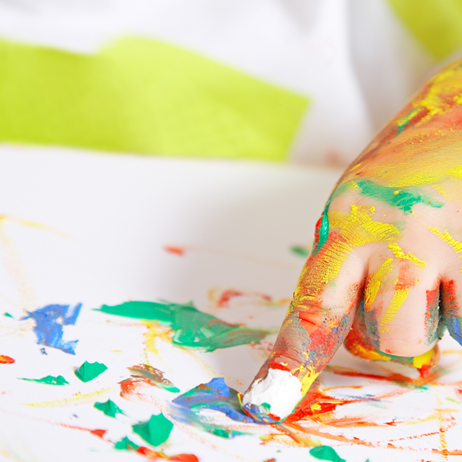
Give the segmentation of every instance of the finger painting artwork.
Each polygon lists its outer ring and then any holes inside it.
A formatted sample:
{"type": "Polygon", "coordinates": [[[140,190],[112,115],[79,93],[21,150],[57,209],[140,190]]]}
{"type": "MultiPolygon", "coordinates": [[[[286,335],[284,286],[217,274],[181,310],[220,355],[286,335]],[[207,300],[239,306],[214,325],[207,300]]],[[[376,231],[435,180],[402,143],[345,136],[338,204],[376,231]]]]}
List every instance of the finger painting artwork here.
{"type": "Polygon", "coordinates": [[[291,415],[280,422],[258,422],[242,409],[242,396],[271,351],[293,295],[295,284],[311,248],[311,233],[340,172],[314,168],[152,159],[77,153],[63,150],[1,146],[2,170],[0,174],[0,461],[205,461],[275,462],[320,460],[357,462],[406,461],[461,461],[462,348],[447,335],[438,343],[442,359],[427,373],[392,361],[368,361],[342,347],[314,381],[308,394],[291,415]]]}

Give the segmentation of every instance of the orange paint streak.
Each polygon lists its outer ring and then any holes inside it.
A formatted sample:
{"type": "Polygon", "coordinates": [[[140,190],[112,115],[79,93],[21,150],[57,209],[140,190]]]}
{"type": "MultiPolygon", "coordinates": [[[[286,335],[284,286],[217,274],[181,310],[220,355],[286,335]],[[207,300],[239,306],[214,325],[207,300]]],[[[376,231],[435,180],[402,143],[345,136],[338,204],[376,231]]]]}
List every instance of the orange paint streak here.
{"type": "Polygon", "coordinates": [[[273,299],[269,296],[264,294],[258,293],[250,293],[239,291],[232,289],[227,290],[223,291],[215,303],[218,308],[222,308],[229,307],[229,303],[233,298],[240,297],[257,297],[262,299],[266,301],[270,301],[273,299]]]}
{"type": "Polygon", "coordinates": [[[164,250],[167,252],[181,256],[183,256],[185,253],[186,249],[182,247],[172,246],[164,246],[163,249],[164,250]]]}
{"type": "Polygon", "coordinates": [[[0,364],[11,364],[15,363],[15,360],[12,358],[8,356],[2,355],[0,355],[0,364]]]}
{"type": "Polygon", "coordinates": [[[180,454],[172,456],[167,456],[162,450],[159,452],[153,450],[146,447],[140,447],[135,451],[139,454],[146,456],[150,460],[159,460],[159,459],[177,462],[200,462],[196,455],[190,454],[180,454]]]}

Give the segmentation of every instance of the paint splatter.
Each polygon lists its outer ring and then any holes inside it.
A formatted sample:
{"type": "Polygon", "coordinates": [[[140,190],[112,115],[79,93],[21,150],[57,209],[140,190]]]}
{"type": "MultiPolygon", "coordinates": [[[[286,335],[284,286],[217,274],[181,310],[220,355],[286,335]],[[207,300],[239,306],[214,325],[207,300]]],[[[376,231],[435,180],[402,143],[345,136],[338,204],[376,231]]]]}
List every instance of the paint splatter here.
{"type": "MultiPolygon", "coordinates": [[[[239,297],[257,297],[265,301],[269,302],[272,300],[270,296],[265,294],[259,293],[252,293],[240,291],[232,289],[228,289],[223,291],[215,302],[217,308],[225,308],[229,307],[232,299],[239,297]]],[[[210,300],[214,301],[212,295],[210,300]]]]}
{"type": "Polygon", "coordinates": [[[333,448],[329,446],[318,446],[310,450],[310,454],[317,459],[330,461],[331,462],[346,462],[346,460],[341,458],[333,448]]]}
{"type": "Polygon", "coordinates": [[[63,305],[51,304],[29,313],[29,315],[21,319],[25,320],[30,318],[35,320],[36,325],[34,331],[37,337],[37,343],[43,345],[59,349],[68,354],[75,354],[75,350],[78,340],[64,342],[63,337],[63,326],[70,325],[75,325],[78,315],[83,304],[78,304],[72,307],[69,305],[63,305]]]}
{"type": "Polygon", "coordinates": [[[163,376],[163,372],[149,365],[144,364],[135,366],[129,368],[132,377],[135,378],[141,379],[145,382],[173,393],[177,393],[181,391],[176,387],[167,379],[163,376]]]}
{"type": "Polygon", "coordinates": [[[174,332],[172,343],[177,346],[185,348],[198,349],[208,352],[221,348],[227,348],[244,344],[255,343],[266,337],[269,333],[268,331],[260,330],[227,323],[211,315],[201,312],[191,304],[177,304],[166,302],[149,302],[133,301],[114,306],[103,305],[98,311],[110,314],[138,319],[151,320],[170,327],[174,332]]]}
{"type": "Polygon", "coordinates": [[[0,355],[0,364],[11,364],[15,363],[15,360],[12,358],[8,356],[2,355],[0,355]]]}
{"type": "Polygon", "coordinates": [[[107,366],[102,363],[97,362],[89,363],[86,361],[75,371],[75,375],[83,382],[88,382],[94,379],[108,369],[107,366]]]}
{"type": "Polygon", "coordinates": [[[95,408],[103,412],[107,416],[115,418],[117,414],[124,414],[122,410],[111,400],[110,399],[105,402],[101,403],[97,401],[94,405],[95,408]]]}
{"type": "Polygon", "coordinates": [[[223,378],[215,378],[206,384],[202,384],[179,396],[173,400],[173,403],[183,408],[187,408],[196,413],[206,409],[211,410],[215,410],[223,413],[233,420],[240,422],[254,423],[253,419],[247,416],[242,412],[237,392],[233,389],[227,386],[223,378]]]}
{"type": "Polygon", "coordinates": [[[10,313],[6,312],[4,314],[5,317],[13,318],[13,317],[10,313]]]}
{"type": "Polygon", "coordinates": [[[150,444],[154,446],[158,446],[163,443],[168,439],[173,428],[173,423],[169,420],[162,414],[156,415],[152,415],[149,421],[132,426],[133,431],[150,444]]]}
{"type": "Polygon", "coordinates": [[[183,256],[185,253],[185,249],[181,247],[175,246],[164,246],[163,249],[168,252],[176,255],[183,256]]]}
{"type": "Polygon", "coordinates": [[[140,447],[135,451],[142,455],[147,456],[149,460],[155,460],[160,459],[168,461],[177,462],[200,462],[196,455],[190,454],[179,454],[171,456],[168,456],[161,450],[158,452],[145,447],[140,447]]]}
{"type": "Polygon", "coordinates": [[[20,380],[28,381],[33,382],[50,385],[69,385],[69,384],[64,377],[60,375],[56,377],[49,375],[40,379],[21,378],[20,380]]]}
{"type": "Polygon", "coordinates": [[[124,437],[123,439],[115,443],[114,448],[117,450],[135,450],[139,448],[139,446],[132,442],[128,437],[124,437]]]}
{"type": "Polygon", "coordinates": [[[306,259],[309,255],[309,250],[307,247],[297,246],[291,246],[290,249],[291,253],[292,253],[295,255],[306,259]]]}

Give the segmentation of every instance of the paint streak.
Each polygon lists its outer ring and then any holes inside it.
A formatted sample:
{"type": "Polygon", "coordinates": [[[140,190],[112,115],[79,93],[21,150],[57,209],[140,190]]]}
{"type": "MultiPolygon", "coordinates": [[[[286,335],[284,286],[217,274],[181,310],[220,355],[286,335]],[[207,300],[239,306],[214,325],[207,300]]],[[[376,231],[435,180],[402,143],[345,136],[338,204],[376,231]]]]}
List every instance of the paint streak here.
{"type": "Polygon", "coordinates": [[[423,260],[419,259],[411,253],[405,253],[397,243],[390,243],[392,244],[387,245],[397,259],[398,258],[402,260],[407,260],[411,262],[417,266],[417,267],[424,268],[426,267],[426,262],[423,260]]]}
{"type": "Polygon", "coordinates": [[[86,394],[77,393],[68,398],[57,400],[34,403],[22,403],[22,405],[30,407],[45,408],[65,407],[66,406],[78,404],[93,403],[97,399],[108,395],[114,391],[114,387],[110,387],[86,394]]]}
{"type": "Polygon", "coordinates": [[[369,311],[371,307],[375,300],[381,286],[384,282],[393,269],[393,259],[389,258],[383,262],[377,271],[375,271],[367,281],[364,293],[364,306],[366,311],[369,311]]]}
{"type": "Polygon", "coordinates": [[[177,255],[182,256],[184,256],[185,252],[185,248],[181,247],[173,246],[164,246],[163,249],[167,252],[177,255]]]}
{"type": "Polygon", "coordinates": [[[133,378],[141,379],[148,383],[157,387],[163,389],[172,393],[178,393],[180,390],[176,387],[167,379],[163,376],[163,372],[149,365],[143,364],[128,368],[133,378]]]}
{"type": "Polygon", "coordinates": [[[110,314],[138,319],[152,320],[169,327],[174,332],[172,343],[176,346],[192,349],[199,349],[208,352],[221,348],[227,348],[239,345],[259,342],[268,335],[268,331],[260,330],[227,323],[211,315],[201,312],[190,303],[184,305],[165,302],[141,302],[133,301],[114,306],[103,305],[99,311],[110,314]]]}
{"type": "Polygon", "coordinates": [[[143,439],[150,444],[154,446],[158,446],[163,443],[168,439],[173,428],[173,423],[169,420],[162,414],[156,415],[152,415],[150,419],[146,422],[140,423],[132,426],[133,432],[139,435],[143,439]]]}
{"type": "Polygon", "coordinates": [[[117,414],[124,414],[122,410],[111,400],[110,399],[105,402],[96,402],[93,407],[103,412],[107,416],[115,418],[117,414]]]}
{"type": "Polygon", "coordinates": [[[252,293],[234,290],[235,289],[229,289],[222,292],[219,297],[215,302],[217,308],[226,308],[230,306],[230,302],[235,298],[242,297],[257,297],[263,300],[268,302],[272,300],[270,296],[260,293],[252,293]]]}
{"type": "Polygon", "coordinates": [[[11,364],[15,363],[15,360],[12,358],[8,356],[2,355],[0,355],[0,364],[11,364]]]}
{"type": "Polygon", "coordinates": [[[78,340],[68,341],[63,341],[63,335],[64,331],[63,326],[72,325],[76,323],[82,304],[80,303],[72,307],[71,305],[59,305],[55,304],[49,305],[28,313],[28,315],[21,320],[34,319],[35,323],[34,331],[37,337],[37,343],[43,345],[59,349],[68,354],[75,354],[75,350],[78,340]]]}
{"type": "Polygon", "coordinates": [[[107,370],[107,366],[102,363],[97,362],[89,363],[86,360],[76,371],[75,369],[75,374],[81,381],[86,382],[93,380],[107,370]]]}
{"type": "MultiPolygon", "coordinates": [[[[429,230],[438,237],[444,242],[451,246],[457,255],[461,254],[462,252],[462,242],[456,240],[450,235],[448,231],[445,231],[443,234],[438,228],[434,227],[428,227],[429,230]]],[[[461,273],[462,271],[462,266],[461,268],[461,273]]]]}
{"type": "Polygon", "coordinates": [[[158,452],[145,447],[140,447],[135,451],[138,453],[145,456],[150,460],[154,460],[161,459],[174,462],[199,462],[199,458],[192,454],[179,454],[171,456],[167,456],[162,450],[158,452]]]}
{"type": "Polygon", "coordinates": [[[135,450],[139,448],[139,446],[131,441],[128,437],[124,437],[119,441],[115,443],[114,448],[114,449],[119,450],[135,450]]]}
{"type": "Polygon", "coordinates": [[[60,375],[56,377],[50,375],[39,379],[21,378],[20,380],[28,381],[33,382],[50,385],[69,385],[65,378],[60,375]]]}
{"type": "Polygon", "coordinates": [[[254,423],[253,419],[247,416],[242,412],[237,392],[233,389],[227,386],[223,378],[214,378],[208,383],[202,384],[179,396],[174,399],[173,403],[181,408],[184,408],[196,413],[206,409],[218,411],[223,413],[235,421],[241,422],[254,423]]]}
{"type": "Polygon", "coordinates": [[[315,231],[315,239],[313,245],[313,255],[316,255],[319,251],[324,245],[327,240],[329,233],[329,223],[328,210],[330,203],[330,199],[326,205],[324,210],[321,216],[316,224],[315,231]]]}
{"type": "Polygon", "coordinates": [[[404,214],[408,214],[412,213],[412,207],[418,204],[422,204],[436,208],[441,208],[444,204],[429,196],[422,192],[419,188],[413,187],[406,187],[398,189],[377,184],[369,180],[357,180],[352,182],[353,185],[360,189],[363,196],[371,198],[375,200],[397,208],[403,211],[404,214]]]}
{"type": "Polygon", "coordinates": [[[438,336],[438,324],[440,316],[439,309],[439,297],[440,299],[439,280],[433,289],[426,291],[426,302],[427,302],[425,318],[426,340],[427,344],[431,344],[437,340],[438,336]]]}
{"type": "Polygon", "coordinates": [[[329,446],[319,446],[310,450],[310,455],[317,459],[330,461],[331,462],[346,462],[346,460],[341,458],[333,448],[329,446]]]}
{"type": "Polygon", "coordinates": [[[6,312],[4,314],[5,317],[13,318],[13,317],[10,313],[6,312]]]}
{"type": "Polygon", "coordinates": [[[292,253],[295,255],[306,259],[309,255],[310,253],[309,248],[300,246],[291,246],[290,249],[291,253],[292,253]]]}
{"type": "Polygon", "coordinates": [[[462,318],[459,314],[460,312],[460,308],[457,295],[457,286],[455,280],[451,280],[447,281],[443,281],[441,285],[441,293],[442,303],[445,308],[443,311],[443,316],[444,322],[447,327],[450,334],[461,346],[462,344],[462,318]]]}

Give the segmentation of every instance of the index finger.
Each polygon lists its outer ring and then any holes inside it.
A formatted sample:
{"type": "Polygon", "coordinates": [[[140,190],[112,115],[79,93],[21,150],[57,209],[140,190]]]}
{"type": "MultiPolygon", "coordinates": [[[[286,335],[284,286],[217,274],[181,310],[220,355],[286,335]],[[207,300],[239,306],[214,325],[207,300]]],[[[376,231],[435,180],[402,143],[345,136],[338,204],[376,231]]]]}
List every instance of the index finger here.
{"type": "Polygon", "coordinates": [[[271,423],[285,419],[303,398],[316,378],[334,355],[350,330],[355,313],[361,299],[366,270],[367,255],[374,244],[380,242],[392,242],[401,234],[394,225],[374,220],[375,207],[351,205],[349,213],[335,211],[325,212],[318,223],[314,250],[305,264],[299,279],[293,298],[271,354],[244,395],[242,402],[244,411],[258,421],[271,423]]]}

